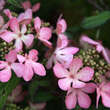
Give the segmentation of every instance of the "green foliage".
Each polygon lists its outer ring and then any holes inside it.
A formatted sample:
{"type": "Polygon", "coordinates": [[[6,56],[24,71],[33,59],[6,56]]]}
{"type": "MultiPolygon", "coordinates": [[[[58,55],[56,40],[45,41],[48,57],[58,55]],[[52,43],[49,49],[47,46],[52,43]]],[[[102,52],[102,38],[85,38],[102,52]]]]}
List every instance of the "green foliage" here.
{"type": "Polygon", "coordinates": [[[110,11],[105,11],[103,12],[98,14],[98,15],[85,18],[82,23],[81,26],[82,28],[87,29],[94,28],[99,26],[103,24],[110,19],[110,11]]]}
{"type": "Polygon", "coordinates": [[[8,3],[18,8],[22,8],[20,2],[21,4],[22,0],[7,0],[8,3]]]}
{"type": "Polygon", "coordinates": [[[8,96],[12,91],[18,84],[20,80],[21,79],[17,78],[14,74],[11,79],[11,80],[6,83],[0,83],[0,110],[2,109],[6,101],[8,96]]]}

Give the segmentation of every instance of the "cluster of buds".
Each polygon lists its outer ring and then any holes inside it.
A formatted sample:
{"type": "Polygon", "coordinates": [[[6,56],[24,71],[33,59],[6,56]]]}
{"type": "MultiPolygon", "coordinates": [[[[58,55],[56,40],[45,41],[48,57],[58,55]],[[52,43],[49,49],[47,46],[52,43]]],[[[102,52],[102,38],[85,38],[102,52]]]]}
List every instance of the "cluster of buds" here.
{"type": "Polygon", "coordinates": [[[82,44],[86,44],[90,45],[90,48],[87,47],[83,49],[79,47],[69,46],[69,42],[68,37],[64,34],[67,28],[67,24],[65,20],[60,16],[56,24],[55,30],[48,22],[46,23],[39,18],[41,17],[38,16],[34,18],[32,13],[39,10],[41,4],[37,3],[33,7],[28,0],[22,4],[23,9],[24,7],[25,12],[18,14],[12,12],[8,9],[4,9],[4,13],[9,19],[6,23],[2,16],[1,17],[3,22],[0,25],[0,54],[1,52],[0,59],[0,82],[7,82],[10,80],[12,71],[13,70],[17,77],[22,78],[26,81],[30,81],[35,74],[39,76],[46,76],[46,69],[50,69],[53,68],[54,74],[58,79],[59,77],[58,84],[59,88],[63,90],[63,91],[67,91],[67,96],[66,94],[65,102],[67,109],[72,109],[76,107],[78,101],[79,106],[85,109],[89,108],[91,104],[91,98],[86,94],[90,93],[94,93],[95,89],[97,92],[97,108],[98,106],[98,102],[101,95],[102,99],[102,103],[107,107],[110,107],[110,83],[107,78],[110,72],[110,53],[109,49],[104,48],[101,43],[95,41],[86,36],[83,35],[80,40],[82,44]],[[38,49],[40,50],[42,46],[43,46],[47,52],[45,56],[47,61],[45,67],[43,64],[45,58],[38,61],[39,54],[38,49]],[[52,41],[51,43],[52,34],[53,33],[57,35],[56,48],[54,48],[52,41]],[[38,42],[35,42],[37,38],[38,42]]]}

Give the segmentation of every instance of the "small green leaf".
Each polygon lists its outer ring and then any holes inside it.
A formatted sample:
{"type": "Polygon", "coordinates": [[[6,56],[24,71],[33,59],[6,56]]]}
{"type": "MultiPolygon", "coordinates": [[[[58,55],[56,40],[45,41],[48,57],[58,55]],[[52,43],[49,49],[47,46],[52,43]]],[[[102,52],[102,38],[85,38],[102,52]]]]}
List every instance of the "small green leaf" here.
{"type": "Polygon", "coordinates": [[[22,8],[20,2],[21,1],[15,0],[7,0],[7,2],[16,7],[21,8],[22,8]]]}
{"type": "Polygon", "coordinates": [[[110,19],[110,11],[105,11],[95,16],[88,17],[84,19],[81,25],[82,28],[87,29],[94,28],[99,26],[103,24],[110,19]]]}

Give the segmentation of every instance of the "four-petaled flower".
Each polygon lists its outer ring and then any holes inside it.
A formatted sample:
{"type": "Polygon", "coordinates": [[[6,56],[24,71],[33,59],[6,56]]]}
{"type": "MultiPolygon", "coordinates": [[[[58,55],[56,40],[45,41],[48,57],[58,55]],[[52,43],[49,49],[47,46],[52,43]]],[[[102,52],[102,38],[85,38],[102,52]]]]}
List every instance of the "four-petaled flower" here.
{"type": "Polygon", "coordinates": [[[85,86],[86,83],[84,82],[87,82],[91,80],[94,74],[94,70],[93,69],[89,67],[85,67],[80,70],[79,70],[83,65],[82,60],[78,58],[74,58],[71,63],[68,69],[65,69],[62,65],[58,63],[53,67],[54,73],[56,77],[61,78],[60,80],[59,78],[58,84],[61,89],[65,91],[66,91],[71,87],[76,88],[80,88],[84,86],[85,86]]]}
{"type": "Polygon", "coordinates": [[[68,110],[75,108],[77,103],[78,101],[78,103],[81,108],[85,108],[86,109],[90,107],[91,103],[91,99],[90,98],[86,93],[93,93],[95,91],[96,85],[93,83],[88,83],[82,88],[70,88],[67,93],[66,97],[65,102],[67,109],[70,109],[68,110]]]}
{"type": "Polygon", "coordinates": [[[45,69],[43,65],[35,61],[39,60],[38,59],[38,51],[34,49],[33,49],[29,51],[29,54],[25,54],[25,56],[19,55],[18,53],[17,57],[19,61],[19,62],[24,63],[25,67],[25,71],[22,77],[23,77],[25,81],[27,81],[31,80],[34,74],[35,71],[35,75],[36,74],[40,76],[45,76],[46,74],[46,73],[45,69]]]}
{"type": "Polygon", "coordinates": [[[16,40],[15,43],[16,52],[17,50],[18,52],[22,50],[23,46],[23,41],[24,43],[26,46],[26,47],[30,47],[33,41],[34,37],[32,34],[25,35],[25,34],[27,30],[25,23],[24,26],[23,24],[20,32],[20,29],[19,24],[16,18],[12,18],[10,21],[10,28],[13,32],[6,30],[8,31],[6,31],[2,34],[0,36],[2,39],[9,43],[10,42],[15,39],[16,40]]]}

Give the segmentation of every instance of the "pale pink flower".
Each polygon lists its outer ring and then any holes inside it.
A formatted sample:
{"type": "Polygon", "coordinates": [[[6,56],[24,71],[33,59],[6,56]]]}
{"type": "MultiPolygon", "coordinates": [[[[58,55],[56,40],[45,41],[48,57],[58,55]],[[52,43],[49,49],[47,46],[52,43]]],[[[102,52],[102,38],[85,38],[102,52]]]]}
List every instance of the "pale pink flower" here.
{"type": "Polygon", "coordinates": [[[66,36],[62,34],[62,39],[58,38],[57,42],[57,46],[55,50],[51,56],[48,60],[47,64],[46,65],[47,69],[50,69],[51,68],[53,63],[57,63],[57,62],[61,63],[64,67],[68,67],[71,62],[73,58],[73,55],[79,51],[79,49],[75,47],[67,47],[68,43],[68,39],[65,37],[66,36]]]}
{"type": "Polygon", "coordinates": [[[36,4],[32,6],[29,0],[26,1],[22,3],[22,7],[26,10],[27,9],[31,9],[32,7],[32,11],[35,12],[39,10],[40,8],[40,3],[36,3],[36,4]]]}
{"type": "Polygon", "coordinates": [[[89,67],[85,67],[80,70],[80,69],[83,65],[82,60],[78,58],[74,58],[71,63],[69,67],[70,68],[65,69],[62,65],[58,63],[53,67],[54,73],[56,77],[61,78],[58,80],[58,84],[61,89],[66,91],[67,90],[71,87],[76,88],[80,88],[84,86],[85,86],[86,83],[84,82],[87,82],[91,80],[94,74],[94,70],[93,69],[89,67]]]}
{"type": "Polygon", "coordinates": [[[70,109],[68,110],[73,109],[75,108],[77,103],[78,103],[81,108],[85,108],[85,109],[89,108],[91,104],[91,100],[89,96],[88,97],[87,93],[93,93],[95,91],[96,85],[93,83],[88,83],[82,88],[70,88],[67,93],[66,97],[65,102],[67,109],[70,109]]]}
{"type": "Polygon", "coordinates": [[[96,106],[98,109],[98,104],[100,97],[102,98],[102,102],[105,107],[109,107],[110,109],[110,82],[103,81],[100,85],[97,86],[97,101],[96,106]]]}
{"type": "Polygon", "coordinates": [[[11,76],[11,68],[13,70],[18,77],[21,77],[24,72],[24,65],[19,63],[14,62],[17,60],[17,54],[15,50],[11,50],[5,57],[6,61],[0,61],[0,81],[3,82],[8,82],[6,81],[10,80],[11,76]]]}
{"type": "Polygon", "coordinates": [[[4,9],[4,14],[10,19],[14,18],[13,17],[11,11],[8,9],[4,9]]]}
{"type": "Polygon", "coordinates": [[[95,41],[84,35],[83,35],[80,40],[82,41],[80,42],[87,42],[87,43],[92,45],[96,47],[96,49],[100,54],[101,52],[107,62],[110,63],[110,52],[107,51],[109,50],[104,47],[103,46],[101,43],[95,41]]]}
{"type": "Polygon", "coordinates": [[[15,39],[16,41],[15,42],[15,46],[17,51],[21,51],[23,47],[23,41],[24,43],[26,46],[26,47],[30,47],[33,41],[34,37],[32,34],[25,35],[25,34],[27,30],[25,23],[23,26],[22,24],[21,31],[20,31],[19,27],[20,29],[19,24],[16,18],[12,18],[10,22],[10,28],[13,32],[7,30],[7,31],[0,35],[1,38],[7,42],[10,42],[15,39]]]}
{"type": "Polygon", "coordinates": [[[19,55],[20,54],[17,55],[19,62],[24,63],[25,67],[25,71],[23,75],[24,80],[27,81],[31,80],[34,74],[34,73],[40,76],[45,76],[46,75],[46,71],[43,65],[35,61],[39,60],[38,59],[38,51],[34,49],[30,51],[29,52],[28,56],[26,53],[25,56],[19,55]]]}
{"type": "Polygon", "coordinates": [[[52,36],[52,32],[51,28],[47,27],[41,27],[41,19],[38,17],[36,17],[34,21],[34,26],[37,33],[37,38],[42,42],[44,42],[42,43],[50,48],[52,47],[52,43],[49,41],[48,41],[51,37],[52,36]]]}
{"type": "Polygon", "coordinates": [[[26,25],[31,23],[32,19],[32,10],[31,9],[27,9],[26,11],[25,9],[25,12],[20,14],[17,18],[18,22],[21,24],[25,24],[26,25]]]}
{"type": "Polygon", "coordinates": [[[0,0],[0,11],[4,8],[5,2],[5,0],[0,0]]]}

